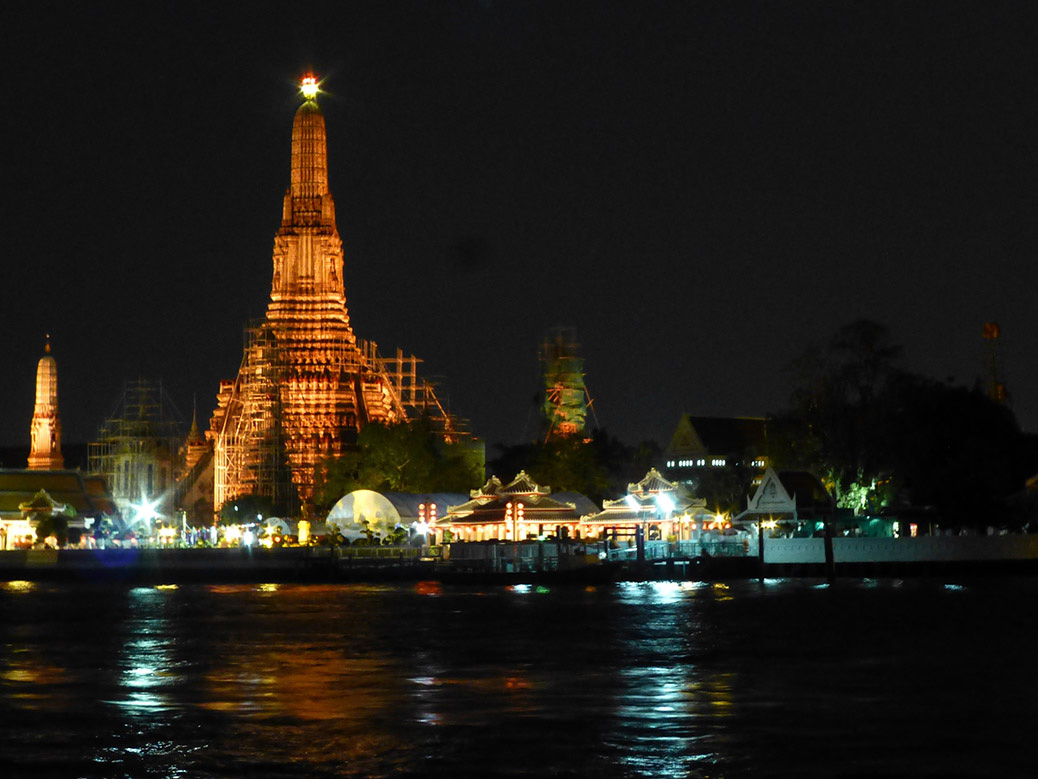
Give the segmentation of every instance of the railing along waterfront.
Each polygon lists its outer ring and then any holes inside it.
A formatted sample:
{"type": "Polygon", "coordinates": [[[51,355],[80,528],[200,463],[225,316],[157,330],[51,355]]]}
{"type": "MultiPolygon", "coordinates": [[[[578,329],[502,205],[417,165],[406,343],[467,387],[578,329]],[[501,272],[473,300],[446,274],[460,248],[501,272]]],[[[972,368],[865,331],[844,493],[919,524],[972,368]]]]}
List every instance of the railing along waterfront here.
{"type": "MultiPolygon", "coordinates": [[[[724,541],[647,541],[644,545],[645,553],[644,558],[647,562],[706,557],[743,557],[756,552],[756,547],[750,548],[740,540],[724,541]]],[[[607,549],[606,558],[612,561],[628,561],[637,559],[637,545],[607,549]]]]}
{"type": "Polygon", "coordinates": [[[605,542],[563,541],[528,541],[517,543],[504,541],[460,542],[451,545],[449,556],[454,570],[481,570],[499,572],[521,572],[552,571],[598,564],[603,562],[629,564],[643,561],[650,564],[671,561],[684,561],[705,557],[745,557],[752,551],[740,540],[708,542],[690,541],[680,542],[655,540],[644,542],[642,556],[637,545],[614,546],[605,542]]]}
{"type": "Polygon", "coordinates": [[[335,556],[339,559],[353,558],[358,559],[401,559],[412,560],[425,556],[423,548],[409,547],[357,546],[351,547],[335,547],[335,556]]]}

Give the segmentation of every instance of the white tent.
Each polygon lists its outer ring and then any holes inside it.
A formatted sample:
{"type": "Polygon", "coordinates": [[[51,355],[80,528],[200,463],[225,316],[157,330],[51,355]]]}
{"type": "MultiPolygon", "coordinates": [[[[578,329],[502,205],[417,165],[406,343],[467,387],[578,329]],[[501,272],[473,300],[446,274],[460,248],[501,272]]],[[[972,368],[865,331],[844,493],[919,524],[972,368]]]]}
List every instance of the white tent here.
{"type": "Polygon", "coordinates": [[[421,519],[419,506],[424,506],[426,522],[433,517],[441,518],[446,516],[448,507],[463,503],[469,499],[469,495],[454,493],[413,493],[391,492],[381,493],[369,490],[357,490],[342,497],[333,507],[326,520],[329,532],[335,530],[351,540],[365,536],[365,527],[383,538],[398,525],[410,527],[421,519]],[[435,515],[431,509],[435,505],[435,515]]]}
{"type": "Polygon", "coordinates": [[[329,513],[326,522],[329,531],[337,531],[351,541],[365,537],[365,528],[384,538],[400,521],[400,516],[393,504],[380,493],[369,490],[357,490],[346,495],[337,502],[329,513]]]}

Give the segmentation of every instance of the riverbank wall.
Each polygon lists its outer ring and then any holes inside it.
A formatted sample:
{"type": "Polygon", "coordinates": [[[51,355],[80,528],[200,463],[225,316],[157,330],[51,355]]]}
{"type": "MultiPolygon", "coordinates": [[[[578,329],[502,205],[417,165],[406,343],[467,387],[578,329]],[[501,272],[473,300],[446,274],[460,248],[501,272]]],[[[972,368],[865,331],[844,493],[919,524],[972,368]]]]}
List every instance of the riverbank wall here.
{"type": "Polygon", "coordinates": [[[0,581],[124,582],[133,584],[198,583],[402,581],[437,580],[446,583],[506,584],[523,583],[598,583],[653,580],[716,581],[731,579],[802,577],[938,577],[1038,575],[1038,536],[1006,536],[998,537],[895,539],[865,539],[881,543],[861,543],[862,539],[834,539],[834,563],[831,572],[825,563],[824,539],[767,539],[763,568],[757,555],[682,557],[593,561],[587,556],[568,555],[566,564],[520,566],[518,572],[499,566],[475,565],[472,556],[453,561],[423,555],[423,550],[379,548],[358,550],[314,547],[201,549],[14,550],[0,552],[0,581]]]}

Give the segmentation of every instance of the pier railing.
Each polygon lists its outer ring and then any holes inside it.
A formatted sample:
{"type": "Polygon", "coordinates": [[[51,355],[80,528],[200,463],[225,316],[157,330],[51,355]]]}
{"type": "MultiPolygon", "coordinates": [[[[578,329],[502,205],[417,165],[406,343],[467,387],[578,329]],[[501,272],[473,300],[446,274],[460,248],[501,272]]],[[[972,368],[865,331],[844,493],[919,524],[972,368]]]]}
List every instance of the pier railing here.
{"type": "Polygon", "coordinates": [[[702,557],[746,557],[751,551],[741,541],[681,542],[653,540],[644,542],[642,555],[635,544],[617,546],[603,542],[568,542],[564,541],[524,542],[459,542],[451,545],[450,556],[452,567],[459,570],[483,570],[496,572],[551,571],[597,564],[605,562],[616,563],[687,561],[702,557]]]}

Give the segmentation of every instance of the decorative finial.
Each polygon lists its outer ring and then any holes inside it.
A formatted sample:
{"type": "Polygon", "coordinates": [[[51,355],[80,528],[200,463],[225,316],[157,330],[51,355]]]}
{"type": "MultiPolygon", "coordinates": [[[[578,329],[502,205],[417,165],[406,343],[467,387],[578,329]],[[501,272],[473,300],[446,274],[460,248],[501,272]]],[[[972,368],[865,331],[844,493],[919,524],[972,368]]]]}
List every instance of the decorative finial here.
{"type": "Polygon", "coordinates": [[[193,394],[193,411],[191,427],[189,431],[189,438],[196,438],[201,435],[198,428],[197,421],[197,394],[193,394]]]}
{"type": "Polygon", "coordinates": [[[316,78],[312,73],[308,73],[301,79],[300,91],[307,100],[313,100],[316,96],[319,90],[319,86],[316,78]]]}
{"type": "Polygon", "coordinates": [[[47,333],[45,343],[45,354],[50,354],[51,350],[50,337],[49,333],[47,333]]]}

